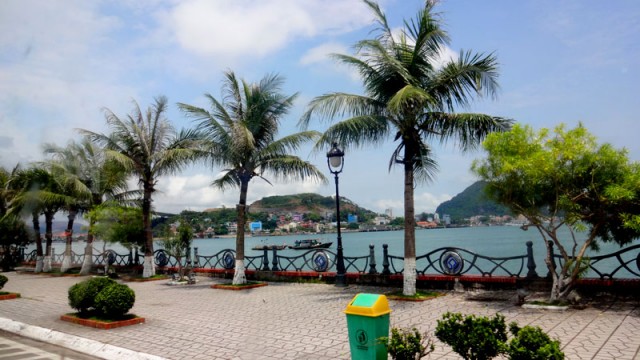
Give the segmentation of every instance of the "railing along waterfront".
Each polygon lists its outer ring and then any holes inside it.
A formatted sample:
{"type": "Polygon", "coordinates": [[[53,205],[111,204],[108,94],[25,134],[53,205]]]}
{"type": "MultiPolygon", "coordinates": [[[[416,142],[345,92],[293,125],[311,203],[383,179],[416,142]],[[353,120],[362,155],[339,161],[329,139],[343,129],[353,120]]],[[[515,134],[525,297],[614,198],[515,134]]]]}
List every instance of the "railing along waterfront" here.
{"type": "MultiPolygon", "coordinates": [[[[417,275],[442,275],[459,276],[470,275],[490,277],[533,278],[549,275],[545,273],[538,274],[533,252],[532,241],[527,241],[525,254],[507,257],[493,257],[456,247],[441,247],[416,257],[417,275]]],[[[281,255],[277,249],[263,250],[263,255],[253,256],[245,256],[244,263],[246,269],[261,272],[315,272],[319,274],[336,271],[336,252],[324,249],[309,250],[295,256],[281,255]]],[[[640,278],[640,243],[608,254],[588,257],[583,262],[586,266],[586,278],[593,278],[603,280],[640,278]]],[[[403,257],[388,253],[388,244],[383,244],[382,269],[378,269],[374,246],[369,244],[369,254],[358,256],[344,256],[346,273],[359,274],[400,275],[403,271],[403,257]]],[[[198,269],[232,270],[235,266],[236,252],[232,249],[224,249],[212,255],[199,255],[197,246],[189,255],[180,259],[180,264],[198,269]]],[[[93,253],[94,266],[141,266],[144,256],[135,249],[123,254],[110,250],[93,253]]],[[[178,267],[178,259],[160,248],[154,252],[154,262],[159,269],[178,267]]],[[[76,267],[82,264],[85,255],[71,252],[72,262],[76,267]]],[[[24,262],[36,262],[36,249],[28,253],[21,255],[24,262]]],[[[53,263],[61,263],[65,253],[56,253],[54,247],[51,254],[53,263]]],[[[561,256],[552,252],[556,264],[561,265],[565,262],[561,256]]]]}

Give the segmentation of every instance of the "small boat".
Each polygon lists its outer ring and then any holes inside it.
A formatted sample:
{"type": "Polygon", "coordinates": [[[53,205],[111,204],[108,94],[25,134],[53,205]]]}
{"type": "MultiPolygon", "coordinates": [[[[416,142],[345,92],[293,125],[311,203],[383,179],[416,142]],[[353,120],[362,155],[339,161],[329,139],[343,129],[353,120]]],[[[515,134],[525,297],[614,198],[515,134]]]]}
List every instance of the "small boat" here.
{"type": "Polygon", "coordinates": [[[270,250],[274,249],[278,250],[282,250],[287,248],[287,245],[285,244],[281,245],[269,244],[260,244],[262,245],[257,245],[252,247],[252,250],[270,250]]]}
{"type": "Polygon", "coordinates": [[[332,242],[322,242],[316,239],[304,239],[302,240],[296,240],[294,244],[289,246],[289,249],[303,250],[306,249],[312,249],[329,248],[332,244],[332,242]]]}

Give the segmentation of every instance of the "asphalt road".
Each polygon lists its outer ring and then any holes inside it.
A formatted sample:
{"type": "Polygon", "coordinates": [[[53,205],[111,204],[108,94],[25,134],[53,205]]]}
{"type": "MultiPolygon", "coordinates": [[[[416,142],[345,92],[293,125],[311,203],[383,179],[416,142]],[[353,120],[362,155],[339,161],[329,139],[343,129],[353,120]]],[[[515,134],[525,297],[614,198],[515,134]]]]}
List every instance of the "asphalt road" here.
{"type": "Polygon", "coordinates": [[[71,350],[46,343],[37,341],[0,330],[0,359],[7,360],[50,360],[94,360],[99,358],[76,352],[71,350]]]}

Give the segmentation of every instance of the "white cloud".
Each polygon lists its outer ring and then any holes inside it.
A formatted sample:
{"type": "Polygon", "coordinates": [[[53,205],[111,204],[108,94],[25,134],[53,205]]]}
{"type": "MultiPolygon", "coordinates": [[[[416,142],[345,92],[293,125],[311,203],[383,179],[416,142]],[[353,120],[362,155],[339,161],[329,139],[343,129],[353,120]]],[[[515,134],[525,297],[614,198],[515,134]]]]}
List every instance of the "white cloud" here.
{"type": "MultiPolygon", "coordinates": [[[[158,191],[154,194],[154,208],[160,212],[178,213],[185,209],[197,211],[202,211],[209,208],[218,208],[222,207],[233,208],[239,201],[239,188],[231,188],[221,191],[210,186],[213,176],[209,174],[196,174],[191,176],[174,176],[164,177],[159,180],[157,187],[158,191]]],[[[272,186],[260,179],[254,178],[249,185],[247,203],[250,204],[267,196],[296,194],[301,193],[318,193],[322,185],[310,181],[286,184],[276,183],[272,186]]]]}
{"type": "Polygon", "coordinates": [[[344,54],[348,53],[347,47],[342,44],[337,43],[333,42],[328,42],[330,43],[325,43],[310,49],[306,52],[300,60],[300,64],[305,65],[321,63],[329,62],[333,62],[333,59],[331,59],[330,54],[344,54]]]}
{"type": "Polygon", "coordinates": [[[414,197],[416,213],[417,214],[424,212],[431,213],[435,212],[436,208],[443,202],[451,199],[451,196],[447,194],[443,194],[435,195],[431,193],[423,192],[425,193],[417,193],[414,197]]]}
{"type": "Polygon", "coordinates": [[[258,2],[246,0],[237,1],[225,0],[214,1],[200,0],[191,0],[181,2],[166,14],[167,21],[176,42],[182,47],[201,56],[231,58],[239,58],[249,56],[262,57],[284,47],[292,41],[311,37],[320,34],[343,33],[370,23],[370,13],[362,11],[365,7],[362,3],[354,1],[324,0],[301,1],[285,0],[265,0],[258,2]]]}
{"type": "Polygon", "coordinates": [[[436,68],[442,68],[445,64],[450,62],[453,61],[457,61],[459,57],[459,54],[447,46],[442,46],[444,47],[441,47],[437,58],[433,59],[436,66],[436,68]]]}

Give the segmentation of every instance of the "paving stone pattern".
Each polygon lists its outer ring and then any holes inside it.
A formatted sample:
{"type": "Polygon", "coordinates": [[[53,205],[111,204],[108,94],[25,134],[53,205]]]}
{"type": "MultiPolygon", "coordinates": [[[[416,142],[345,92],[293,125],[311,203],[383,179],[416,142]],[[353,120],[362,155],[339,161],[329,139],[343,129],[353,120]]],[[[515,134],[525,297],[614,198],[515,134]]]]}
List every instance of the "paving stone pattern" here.
{"type": "MultiPolygon", "coordinates": [[[[357,286],[342,288],[320,284],[272,283],[265,287],[240,291],[210,289],[210,285],[226,282],[220,279],[199,277],[196,285],[168,286],[166,281],[134,282],[126,283],[136,292],[136,302],[132,312],[147,319],[145,324],[109,330],[92,329],[58,320],[61,315],[72,311],[67,302],[67,289],[84,278],[8,273],[9,280],[4,290],[22,293],[22,299],[0,301],[0,317],[90,339],[135,351],[172,359],[350,359],[345,309],[351,299],[359,292],[384,293],[389,289],[357,286]]],[[[508,322],[515,321],[520,325],[536,325],[560,340],[567,359],[640,359],[640,305],[638,299],[626,300],[606,298],[581,310],[570,309],[562,312],[534,309],[523,309],[515,304],[515,294],[497,293],[501,299],[486,301],[473,300],[474,293],[452,293],[424,302],[406,302],[390,300],[392,326],[407,328],[415,327],[432,335],[437,321],[446,311],[489,316],[501,312],[508,322]]],[[[428,359],[461,359],[444,344],[436,342],[436,350],[428,359]]]]}

